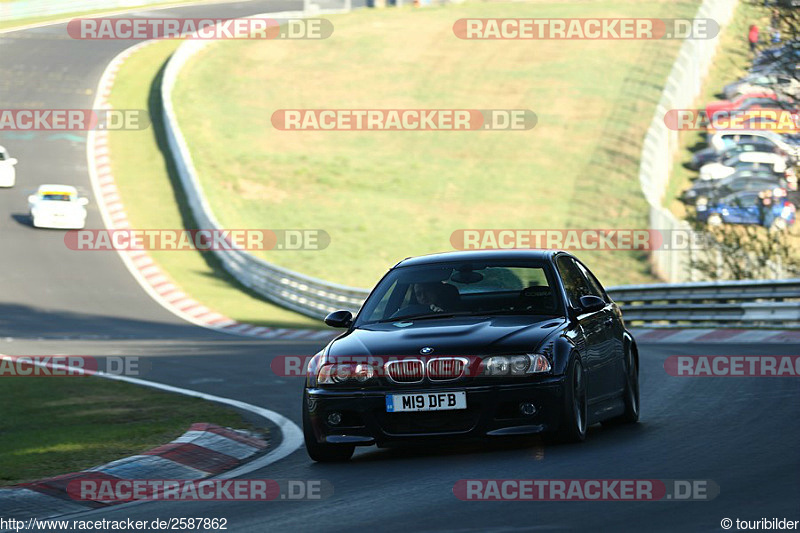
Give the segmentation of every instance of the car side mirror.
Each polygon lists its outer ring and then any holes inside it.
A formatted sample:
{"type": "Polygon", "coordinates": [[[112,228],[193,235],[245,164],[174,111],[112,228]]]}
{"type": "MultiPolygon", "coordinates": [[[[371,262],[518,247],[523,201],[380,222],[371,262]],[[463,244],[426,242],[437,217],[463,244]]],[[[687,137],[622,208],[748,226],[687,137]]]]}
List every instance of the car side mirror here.
{"type": "Polygon", "coordinates": [[[350,311],[343,310],[339,310],[331,313],[326,316],[324,320],[325,324],[331,327],[340,328],[348,328],[352,323],[352,319],[353,317],[350,311]]]}
{"type": "Polygon", "coordinates": [[[8,164],[14,166],[12,165],[16,165],[18,162],[19,161],[15,158],[11,158],[9,159],[8,160],[8,164]]]}
{"type": "Polygon", "coordinates": [[[33,203],[37,200],[37,196],[35,195],[29,195],[28,197],[28,201],[29,203],[33,203]]]}
{"type": "Polygon", "coordinates": [[[581,310],[585,312],[595,312],[600,310],[605,307],[606,303],[603,299],[597,296],[591,295],[581,296],[580,300],[581,310]]]}
{"type": "Polygon", "coordinates": [[[88,205],[89,201],[88,198],[83,197],[78,200],[79,205],[84,206],[88,205]]]}

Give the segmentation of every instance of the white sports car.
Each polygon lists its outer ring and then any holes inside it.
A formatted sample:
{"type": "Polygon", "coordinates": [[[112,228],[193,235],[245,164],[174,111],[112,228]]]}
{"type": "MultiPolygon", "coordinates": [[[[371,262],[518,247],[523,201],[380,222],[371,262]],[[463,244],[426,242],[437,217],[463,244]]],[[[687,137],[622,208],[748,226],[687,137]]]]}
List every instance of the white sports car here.
{"type": "Polygon", "coordinates": [[[40,186],[36,193],[28,197],[30,215],[34,226],[38,228],[71,229],[84,229],[87,213],[85,207],[88,203],[88,199],[79,197],[77,190],[73,187],[64,185],[49,184],[40,186]]]}
{"type": "Polygon", "coordinates": [[[15,175],[15,166],[18,160],[9,156],[7,150],[2,146],[0,146],[0,187],[13,187],[15,184],[16,173],[15,175]]]}

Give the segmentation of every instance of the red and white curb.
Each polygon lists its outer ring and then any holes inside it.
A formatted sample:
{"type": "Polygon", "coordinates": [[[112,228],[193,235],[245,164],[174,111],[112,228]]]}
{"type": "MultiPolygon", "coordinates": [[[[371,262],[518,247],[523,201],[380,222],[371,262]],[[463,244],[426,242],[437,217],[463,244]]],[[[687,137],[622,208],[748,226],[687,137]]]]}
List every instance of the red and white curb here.
{"type": "Polygon", "coordinates": [[[637,342],[642,343],[714,343],[737,344],[756,344],[793,343],[800,344],[800,330],[766,330],[726,328],[709,329],[699,328],[688,329],[674,328],[632,328],[632,332],[637,342]]]}
{"type": "Polygon", "coordinates": [[[8,488],[0,489],[0,505],[5,516],[11,516],[19,520],[26,520],[30,518],[46,518],[126,502],[103,502],[75,499],[68,491],[68,484],[77,480],[145,480],[150,479],[195,480],[218,475],[233,469],[267,448],[267,441],[248,433],[205,423],[192,424],[186,433],[170,443],[142,453],[87,470],[35,481],[8,488]]]}
{"type": "MultiPolygon", "coordinates": [[[[163,307],[181,318],[199,326],[230,334],[267,339],[322,341],[332,339],[337,333],[331,331],[264,327],[239,322],[213,311],[184,293],[154,261],[147,252],[117,250],[127,268],[147,293],[163,307]]],[[[90,130],[87,139],[87,159],[90,177],[96,200],[106,228],[111,229],[132,229],[112,173],[107,130],[90,130]]],[[[137,51],[158,41],[150,40],[132,46],[117,55],[108,65],[99,82],[93,108],[98,109],[111,109],[109,99],[117,73],[126,59],[137,51]]]]}

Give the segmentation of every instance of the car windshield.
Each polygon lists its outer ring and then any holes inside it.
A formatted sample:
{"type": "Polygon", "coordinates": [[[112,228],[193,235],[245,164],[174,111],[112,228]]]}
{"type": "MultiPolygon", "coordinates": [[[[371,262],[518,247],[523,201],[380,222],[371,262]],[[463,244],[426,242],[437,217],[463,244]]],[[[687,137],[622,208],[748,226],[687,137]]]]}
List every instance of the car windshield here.
{"type": "Polygon", "coordinates": [[[47,201],[65,201],[67,202],[72,200],[72,195],[65,193],[43,193],[41,199],[47,201]]]}
{"type": "Polygon", "coordinates": [[[462,262],[432,264],[402,267],[392,270],[379,284],[365,303],[357,319],[357,325],[404,320],[426,320],[456,316],[521,315],[561,315],[561,306],[554,290],[550,270],[545,264],[497,262],[462,262]]]}

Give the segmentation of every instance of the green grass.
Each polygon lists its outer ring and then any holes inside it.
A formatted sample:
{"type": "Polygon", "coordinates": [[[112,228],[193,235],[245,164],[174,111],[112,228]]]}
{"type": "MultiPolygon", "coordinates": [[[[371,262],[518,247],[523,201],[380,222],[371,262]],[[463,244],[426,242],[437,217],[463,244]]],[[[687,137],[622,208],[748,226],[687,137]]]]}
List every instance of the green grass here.
{"type": "Polygon", "coordinates": [[[99,378],[67,377],[0,377],[0,395],[4,399],[0,427],[3,445],[0,449],[0,487],[85,469],[138,453],[169,442],[186,431],[193,422],[209,422],[236,428],[252,428],[238,413],[206,401],[99,378]]]}
{"type": "MultiPolygon", "coordinates": [[[[116,109],[149,109],[153,123],[148,129],[137,131],[116,131],[108,134],[113,174],[132,227],[140,228],[174,228],[195,227],[173,166],[169,162],[162,126],[159,90],[163,65],[179,43],[175,41],[161,41],[146,47],[132,55],[123,65],[117,75],[110,101],[116,109]]],[[[182,290],[213,310],[242,322],[279,327],[321,327],[321,322],[304,317],[270,304],[249,293],[227,274],[211,254],[192,251],[155,251],[150,254],[182,290]]]]}
{"type": "MultiPolygon", "coordinates": [[[[262,256],[277,264],[335,282],[368,287],[392,264],[406,256],[449,250],[451,232],[461,228],[647,228],[647,208],[638,184],[638,164],[642,139],[681,42],[677,41],[465,41],[453,37],[452,22],[462,17],[692,17],[698,1],[639,2],[619,0],[599,2],[473,3],[421,9],[364,10],[331,18],[336,30],[326,41],[226,41],[213,44],[188,64],[176,88],[175,101],[181,124],[215,213],[225,227],[322,228],[331,233],[331,246],[320,252],[264,252],[262,256]],[[539,124],[529,132],[280,132],[270,126],[272,112],[284,108],[530,108],[538,114],[539,124]]],[[[578,252],[607,284],[654,281],[643,253],[578,252]]]]}

